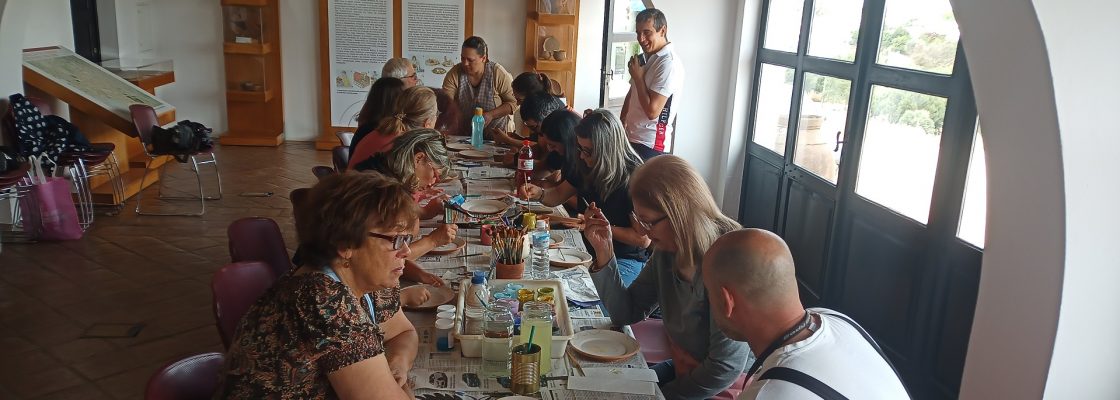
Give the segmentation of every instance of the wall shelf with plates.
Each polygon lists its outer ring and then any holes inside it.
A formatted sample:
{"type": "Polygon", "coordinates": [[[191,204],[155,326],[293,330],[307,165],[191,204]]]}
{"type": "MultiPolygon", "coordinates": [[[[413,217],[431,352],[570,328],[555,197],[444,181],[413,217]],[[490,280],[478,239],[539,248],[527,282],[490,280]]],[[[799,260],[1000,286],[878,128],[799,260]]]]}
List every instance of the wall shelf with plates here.
{"type": "Polygon", "coordinates": [[[575,75],[577,52],[579,0],[538,0],[529,2],[527,13],[525,51],[526,56],[525,69],[546,74],[552,79],[559,82],[568,105],[574,103],[575,75]]]}

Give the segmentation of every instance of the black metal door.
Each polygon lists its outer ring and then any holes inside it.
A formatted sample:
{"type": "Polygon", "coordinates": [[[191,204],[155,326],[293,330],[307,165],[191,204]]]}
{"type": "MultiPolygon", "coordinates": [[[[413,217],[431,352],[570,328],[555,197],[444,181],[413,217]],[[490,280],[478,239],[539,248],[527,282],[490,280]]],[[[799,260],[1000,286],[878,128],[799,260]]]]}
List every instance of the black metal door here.
{"type": "Polygon", "coordinates": [[[801,297],[806,306],[828,307],[851,315],[872,333],[902,372],[908,389],[919,399],[955,398],[959,389],[977,291],[982,249],[958,238],[961,207],[978,118],[966,65],[958,40],[936,42],[938,54],[951,60],[939,70],[923,71],[923,65],[898,67],[883,53],[881,46],[893,46],[914,52],[926,51],[937,35],[918,37],[892,24],[884,10],[905,0],[863,0],[848,54],[813,54],[826,51],[809,43],[813,27],[826,31],[844,22],[823,20],[852,10],[837,11],[835,2],[801,0],[797,41],[766,39],[770,15],[788,19],[791,1],[769,0],[764,4],[752,102],[752,115],[740,213],[743,225],[773,230],[786,240],[794,254],[801,297]],[[915,45],[898,45],[908,40],[923,41],[915,45]]]}

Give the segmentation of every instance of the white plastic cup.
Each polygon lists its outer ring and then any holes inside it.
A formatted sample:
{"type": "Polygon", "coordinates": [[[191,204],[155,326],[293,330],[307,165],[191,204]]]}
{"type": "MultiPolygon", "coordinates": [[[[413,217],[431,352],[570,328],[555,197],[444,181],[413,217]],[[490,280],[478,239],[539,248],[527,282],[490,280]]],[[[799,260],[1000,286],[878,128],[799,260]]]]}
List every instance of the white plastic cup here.
{"type": "Polygon", "coordinates": [[[437,330],[436,336],[437,340],[437,348],[441,350],[449,350],[454,349],[454,337],[453,333],[454,319],[448,319],[440,318],[435,321],[435,326],[437,330]],[[445,343],[439,343],[445,340],[445,343]]]}
{"type": "Polygon", "coordinates": [[[456,314],[453,310],[448,312],[440,312],[436,315],[438,319],[454,320],[456,316],[456,314]]]}
{"type": "Polygon", "coordinates": [[[446,305],[441,305],[437,307],[437,312],[441,314],[447,312],[455,313],[456,309],[456,305],[444,304],[446,305]]]}

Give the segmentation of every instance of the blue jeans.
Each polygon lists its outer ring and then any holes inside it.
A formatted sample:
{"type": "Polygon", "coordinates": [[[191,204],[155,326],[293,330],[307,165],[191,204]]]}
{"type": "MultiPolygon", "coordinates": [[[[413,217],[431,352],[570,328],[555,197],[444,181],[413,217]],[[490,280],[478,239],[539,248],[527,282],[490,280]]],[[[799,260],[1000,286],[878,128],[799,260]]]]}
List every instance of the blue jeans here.
{"type": "Polygon", "coordinates": [[[645,262],[640,260],[620,258],[616,258],[617,267],[624,287],[629,287],[632,282],[637,278],[645,264],[645,262]]]}
{"type": "Polygon", "coordinates": [[[661,387],[675,379],[675,370],[673,361],[671,359],[649,367],[656,373],[656,375],[659,381],[657,386],[661,387]]]}

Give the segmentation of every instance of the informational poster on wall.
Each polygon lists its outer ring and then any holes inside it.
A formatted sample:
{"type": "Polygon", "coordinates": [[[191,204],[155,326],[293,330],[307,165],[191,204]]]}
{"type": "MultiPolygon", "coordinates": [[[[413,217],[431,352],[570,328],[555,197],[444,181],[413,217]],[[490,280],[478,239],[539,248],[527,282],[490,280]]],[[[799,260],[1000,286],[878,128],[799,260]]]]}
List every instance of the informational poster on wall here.
{"type": "Polygon", "coordinates": [[[394,5],[392,0],[328,0],[327,8],[329,33],[330,97],[330,111],[331,125],[339,127],[357,127],[356,118],[364,103],[371,86],[380,76],[383,65],[394,55],[394,5]]]}
{"type": "Polygon", "coordinates": [[[402,0],[402,56],[408,58],[416,65],[417,75],[421,85],[441,87],[446,73],[459,62],[462,42],[465,38],[465,23],[467,6],[464,0],[402,0]]]}

